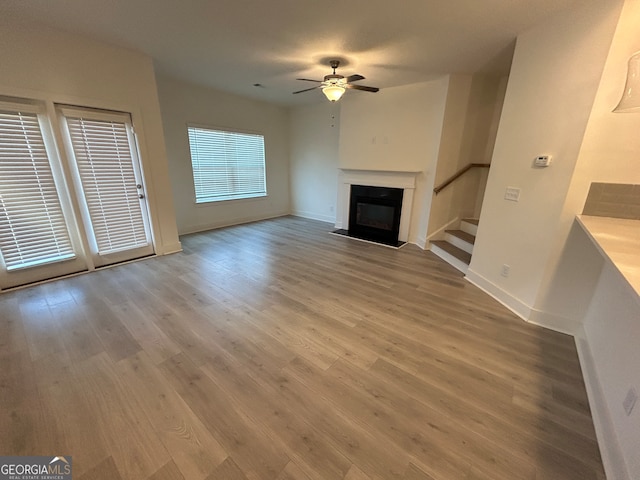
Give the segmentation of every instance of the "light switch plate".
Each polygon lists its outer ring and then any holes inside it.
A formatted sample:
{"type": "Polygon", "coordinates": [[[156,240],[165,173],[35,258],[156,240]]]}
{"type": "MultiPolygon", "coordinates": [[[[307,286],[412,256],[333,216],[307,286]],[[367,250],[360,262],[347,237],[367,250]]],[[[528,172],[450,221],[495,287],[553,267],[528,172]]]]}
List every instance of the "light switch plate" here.
{"type": "Polygon", "coordinates": [[[520,193],[520,188],[514,187],[507,187],[506,190],[504,198],[507,200],[517,202],[519,201],[520,193]]]}

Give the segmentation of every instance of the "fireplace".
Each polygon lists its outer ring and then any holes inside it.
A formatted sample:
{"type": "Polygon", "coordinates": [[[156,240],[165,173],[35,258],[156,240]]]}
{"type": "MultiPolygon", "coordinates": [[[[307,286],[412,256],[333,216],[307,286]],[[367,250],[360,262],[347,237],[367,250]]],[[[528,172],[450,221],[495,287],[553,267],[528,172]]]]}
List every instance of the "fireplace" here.
{"type": "Polygon", "coordinates": [[[404,190],[400,188],[395,188],[359,185],[351,185],[349,208],[349,218],[348,235],[354,237],[397,247],[404,242],[399,242],[400,223],[404,190]]]}
{"type": "MultiPolygon", "coordinates": [[[[373,241],[395,248],[399,248],[409,241],[409,235],[417,178],[422,173],[418,171],[373,170],[341,168],[339,178],[338,198],[336,212],[335,234],[373,241]],[[387,231],[383,234],[379,231],[372,236],[370,231],[360,231],[357,237],[351,233],[353,217],[357,215],[357,209],[352,216],[352,190],[355,186],[356,191],[360,188],[376,187],[394,191],[402,196],[395,196],[393,202],[394,212],[393,229],[398,231],[391,234],[387,231]],[[394,222],[398,222],[396,215],[399,215],[399,226],[394,222]]],[[[364,202],[376,206],[389,207],[391,198],[380,194],[367,195],[365,190],[365,197],[369,197],[370,202],[364,202]]],[[[375,223],[380,221],[381,213],[390,210],[373,208],[372,210],[365,208],[364,213],[377,219],[373,222],[369,221],[364,223],[375,223]]],[[[362,227],[372,227],[372,225],[362,225],[362,227]]],[[[356,226],[356,233],[360,228],[356,226]]]]}

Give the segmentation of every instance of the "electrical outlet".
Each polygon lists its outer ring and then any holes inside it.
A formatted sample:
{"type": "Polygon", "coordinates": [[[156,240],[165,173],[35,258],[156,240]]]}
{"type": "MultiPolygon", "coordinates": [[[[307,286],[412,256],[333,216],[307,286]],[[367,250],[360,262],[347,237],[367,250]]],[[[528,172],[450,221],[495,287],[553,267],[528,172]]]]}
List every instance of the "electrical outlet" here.
{"type": "Polygon", "coordinates": [[[510,273],[510,266],[506,264],[503,264],[501,271],[501,275],[504,277],[508,277],[510,273]]]}
{"type": "Polygon", "coordinates": [[[625,411],[627,416],[630,416],[638,399],[638,395],[634,387],[630,387],[628,391],[624,400],[623,401],[623,407],[625,411]]]}
{"type": "Polygon", "coordinates": [[[514,187],[507,187],[506,190],[504,198],[506,200],[517,202],[519,201],[520,192],[520,188],[514,187]]]}

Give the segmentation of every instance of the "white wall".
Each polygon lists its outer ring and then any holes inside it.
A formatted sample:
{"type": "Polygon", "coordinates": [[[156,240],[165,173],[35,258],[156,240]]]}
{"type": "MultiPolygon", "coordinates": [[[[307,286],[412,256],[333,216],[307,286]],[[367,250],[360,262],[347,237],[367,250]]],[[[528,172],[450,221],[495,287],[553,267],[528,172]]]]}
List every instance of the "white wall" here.
{"type": "Polygon", "coordinates": [[[326,102],[309,106],[303,106],[292,109],[290,116],[290,166],[291,210],[294,215],[335,223],[338,174],[340,118],[340,104],[326,102]]]}
{"type": "MultiPolygon", "coordinates": [[[[485,195],[478,233],[468,278],[489,292],[524,318],[530,319],[545,276],[546,265],[558,247],[558,239],[567,239],[571,223],[561,221],[561,215],[621,6],[619,0],[585,5],[554,17],[518,37],[485,195]],[[555,159],[547,169],[533,169],[532,159],[539,154],[551,154],[555,159]],[[521,187],[520,201],[516,203],[503,200],[506,186],[521,187]],[[510,276],[506,278],[500,275],[503,263],[510,266],[510,276]]],[[[566,325],[563,317],[553,318],[551,327],[561,331],[574,331],[576,324],[566,325]]]]}
{"type": "Polygon", "coordinates": [[[46,101],[125,111],[131,113],[137,131],[156,252],[160,254],[181,250],[177,234],[157,92],[152,61],[149,57],[130,50],[115,47],[83,37],[62,32],[38,25],[20,24],[7,24],[0,18],[0,95],[31,98],[46,101]]]}
{"type": "Polygon", "coordinates": [[[429,82],[384,89],[376,94],[349,91],[341,101],[340,126],[339,168],[352,169],[408,171],[420,172],[417,178],[410,232],[408,240],[412,243],[420,243],[424,246],[431,202],[431,194],[440,143],[449,77],[445,76],[429,82]]]}
{"type": "MultiPolygon", "coordinates": [[[[612,43],[588,123],[561,217],[562,225],[571,223],[575,214],[581,213],[591,182],[632,183],[640,184],[640,114],[612,113],[620,98],[624,87],[628,58],[640,48],[637,32],[637,20],[640,16],[640,1],[632,0],[625,2],[612,43]]],[[[544,312],[551,312],[579,321],[584,313],[584,308],[575,301],[576,282],[581,281],[581,277],[566,278],[570,272],[565,263],[566,245],[563,238],[558,238],[553,255],[546,270],[546,280],[537,300],[537,308],[544,312]]]]}
{"type": "Polygon", "coordinates": [[[179,234],[199,231],[288,214],[290,210],[289,185],[289,152],[288,113],[285,108],[164,77],[158,77],[158,90],[162,115],[179,234]],[[267,197],[209,203],[196,205],[187,131],[187,123],[216,127],[222,127],[264,134],[267,189],[267,197]]]}

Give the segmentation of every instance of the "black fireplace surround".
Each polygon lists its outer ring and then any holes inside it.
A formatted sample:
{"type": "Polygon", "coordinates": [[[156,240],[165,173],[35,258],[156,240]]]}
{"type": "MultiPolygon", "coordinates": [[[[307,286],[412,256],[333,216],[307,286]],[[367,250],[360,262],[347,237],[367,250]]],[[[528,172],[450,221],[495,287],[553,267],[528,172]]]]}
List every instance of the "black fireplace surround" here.
{"type": "Polygon", "coordinates": [[[404,189],[372,186],[351,185],[348,235],[354,237],[364,239],[396,247],[403,242],[398,242],[403,195],[404,189]]]}

